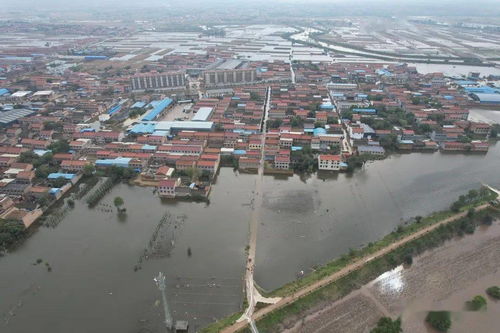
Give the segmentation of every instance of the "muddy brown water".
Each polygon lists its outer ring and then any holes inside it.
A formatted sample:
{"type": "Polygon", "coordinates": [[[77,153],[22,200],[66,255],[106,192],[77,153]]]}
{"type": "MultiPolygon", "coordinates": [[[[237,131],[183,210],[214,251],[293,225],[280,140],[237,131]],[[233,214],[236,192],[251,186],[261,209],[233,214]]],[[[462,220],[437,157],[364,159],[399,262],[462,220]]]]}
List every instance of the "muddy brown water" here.
{"type": "MultiPolygon", "coordinates": [[[[41,227],[19,248],[0,259],[0,332],[161,332],[161,308],[158,303],[160,296],[152,279],[161,270],[167,275],[168,297],[176,319],[189,319],[192,332],[219,318],[239,310],[243,295],[242,291],[249,220],[256,175],[235,174],[231,169],[223,168],[211,193],[210,203],[162,202],[152,194],[152,189],[119,185],[105,197],[97,208],[89,210],[82,201],[54,228],[41,227]],[[134,268],[149,242],[160,219],[166,212],[181,220],[176,230],[165,233],[175,239],[170,255],[142,261],[142,268],[135,273],[134,268]],[[113,206],[113,198],[118,195],[124,198],[127,215],[125,220],[119,220],[113,206]],[[45,261],[39,265],[32,265],[39,258],[45,261]],[[46,271],[45,262],[50,264],[52,272],[46,271]],[[190,247],[193,254],[189,257],[186,250],[190,247]]],[[[482,180],[500,188],[500,145],[496,144],[487,155],[419,154],[396,155],[386,160],[372,163],[352,176],[342,174],[334,176],[314,175],[306,179],[295,176],[287,178],[266,176],[263,185],[264,197],[257,243],[255,282],[266,289],[272,289],[294,279],[300,270],[307,272],[314,266],[335,258],[348,250],[378,239],[392,230],[405,219],[445,208],[459,195],[472,188],[477,188],[482,180]]]]}

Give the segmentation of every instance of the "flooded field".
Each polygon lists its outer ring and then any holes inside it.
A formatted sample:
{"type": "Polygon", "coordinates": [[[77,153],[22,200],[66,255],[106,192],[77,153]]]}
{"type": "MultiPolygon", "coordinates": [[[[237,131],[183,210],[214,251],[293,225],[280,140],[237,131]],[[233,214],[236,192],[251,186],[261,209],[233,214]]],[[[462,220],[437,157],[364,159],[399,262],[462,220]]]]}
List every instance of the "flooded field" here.
{"type": "MultiPolygon", "coordinates": [[[[251,209],[256,176],[239,174],[223,167],[210,196],[210,203],[162,202],[153,194],[152,189],[120,185],[115,187],[95,209],[87,209],[83,199],[52,228],[40,227],[18,248],[0,259],[0,332],[19,333],[38,331],[66,332],[162,332],[160,295],[152,279],[161,269],[167,276],[168,298],[176,319],[188,319],[192,332],[219,318],[240,310],[243,297],[242,289],[251,209]],[[127,219],[119,219],[113,205],[114,196],[123,196],[127,210],[127,219]],[[45,263],[49,264],[53,271],[47,271],[45,263]],[[43,262],[34,266],[38,258],[43,262]]],[[[487,155],[442,154],[438,153],[398,155],[368,165],[351,176],[315,174],[305,179],[295,176],[287,178],[264,177],[264,200],[259,227],[256,262],[256,283],[267,289],[273,289],[295,278],[300,270],[307,272],[316,265],[324,263],[353,248],[380,238],[408,218],[446,208],[458,195],[478,186],[483,181],[499,187],[500,144],[496,144],[487,155]]]]}
{"type": "Polygon", "coordinates": [[[415,259],[411,267],[405,269],[400,266],[384,274],[338,302],[311,310],[309,315],[290,327],[286,332],[318,333],[323,332],[337,333],[344,332],[360,333],[370,331],[381,316],[402,317],[403,332],[422,333],[433,333],[434,331],[425,324],[425,316],[429,310],[446,310],[452,312],[452,324],[451,333],[468,333],[473,332],[496,333],[500,324],[500,304],[488,297],[488,306],[486,311],[476,312],[465,311],[465,302],[479,294],[485,295],[485,289],[491,286],[500,284],[500,221],[496,221],[492,226],[479,228],[474,234],[450,241],[436,249],[426,252],[415,259]]]}
{"type": "Polygon", "coordinates": [[[130,187],[126,185],[117,185],[95,209],[89,210],[81,200],[55,228],[40,227],[20,248],[0,259],[0,289],[2,293],[0,300],[0,332],[161,332],[162,308],[159,304],[160,295],[152,279],[161,270],[166,274],[169,301],[176,319],[188,319],[193,331],[220,317],[239,310],[242,299],[242,280],[245,258],[245,246],[247,241],[249,204],[251,193],[247,190],[254,182],[250,175],[233,176],[232,170],[223,169],[209,204],[181,202],[163,204],[153,194],[151,188],[130,187]],[[134,271],[150,242],[160,221],[165,214],[170,215],[158,234],[167,248],[153,246],[154,251],[140,263],[141,270],[134,271]],[[124,199],[127,210],[127,219],[119,219],[112,201],[117,194],[124,199]],[[51,264],[52,272],[47,271],[44,262],[51,264]],[[38,258],[43,260],[43,264],[33,265],[38,258]],[[188,256],[188,247],[192,254],[188,256]]]}
{"type": "Polygon", "coordinates": [[[264,179],[264,201],[261,224],[259,230],[256,263],[256,283],[265,289],[272,290],[296,278],[299,271],[310,272],[316,265],[320,265],[347,252],[351,248],[356,248],[378,239],[394,230],[396,226],[413,217],[444,209],[460,195],[472,188],[477,188],[483,182],[500,185],[498,169],[500,162],[500,144],[496,144],[487,155],[472,155],[431,153],[395,155],[386,160],[371,163],[351,176],[344,174],[333,176],[314,175],[304,180],[297,176],[286,179],[264,179]]]}

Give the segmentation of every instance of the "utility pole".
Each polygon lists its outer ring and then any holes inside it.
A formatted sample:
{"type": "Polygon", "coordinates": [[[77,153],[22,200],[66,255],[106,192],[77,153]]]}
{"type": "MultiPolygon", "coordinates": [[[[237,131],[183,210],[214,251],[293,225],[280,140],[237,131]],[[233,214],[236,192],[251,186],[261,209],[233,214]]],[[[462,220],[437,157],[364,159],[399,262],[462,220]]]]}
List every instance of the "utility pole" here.
{"type": "Polygon", "coordinates": [[[159,290],[161,291],[164,309],[165,323],[167,330],[168,333],[174,332],[173,331],[173,321],[168,305],[165,291],[166,287],[165,282],[165,275],[161,272],[159,272],[158,276],[154,278],[154,280],[159,290]]]}

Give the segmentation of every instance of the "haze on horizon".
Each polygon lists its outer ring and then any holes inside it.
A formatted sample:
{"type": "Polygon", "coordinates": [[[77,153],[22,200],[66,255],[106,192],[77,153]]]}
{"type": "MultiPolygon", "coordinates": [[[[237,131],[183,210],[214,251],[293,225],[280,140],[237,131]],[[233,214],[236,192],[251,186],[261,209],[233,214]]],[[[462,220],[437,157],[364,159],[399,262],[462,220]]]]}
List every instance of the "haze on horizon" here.
{"type": "Polygon", "coordinates": [[[298,16],[330,16],[353,15],[367,16],[374,15],[404,15],[409,16],[413,15],[442,16],[495,16],[500,15],[500,7],[496,0],[479,0],[474,2],[462,0],[458,1],[448,0],[435,1],[429,0],[301,0],[252,0],[248,1],[240,0],[112,0],[24,0],[12,1],[0,0],[4,10],[15,11],[24,11],[28,9],[32,11],[42,11],[65,12],[73,10],[91,10],[95,9],[120,11],[135,8],[147,9],[152,8],[163,8],[173,10],[179,9],[204,10],[222,10],[235,7],[248,8],[259,10],[266,9],[277,10],[281,8],[289,10],[296,10],[298,16]]]}

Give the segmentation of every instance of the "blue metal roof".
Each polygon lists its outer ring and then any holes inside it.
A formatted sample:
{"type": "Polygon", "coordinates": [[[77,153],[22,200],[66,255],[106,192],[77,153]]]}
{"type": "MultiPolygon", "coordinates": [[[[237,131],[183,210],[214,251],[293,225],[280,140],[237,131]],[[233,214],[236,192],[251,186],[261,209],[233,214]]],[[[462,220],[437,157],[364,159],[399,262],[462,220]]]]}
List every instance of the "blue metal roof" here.
{"type": "Polygon", "coordinates": [[[93,55],[88,55],[90,56],[85,56],[84,59],[87,60],[105,60],[109,58],[107,56],[93,55]]]}
{"type": "Polygon", "coordinates": [[[42,156],[49,152],[52,152],[49,150],[36,149],[32,151],[34,152],[34,153],[39,156],[42,156]]]}
{"type": "Polygon", "coordinates": [[[333,104],[332,104],[328,102],[329,103],[324,103],[320,105],[320,109],[334,109],[334,108],[333,104]]]}
{"type": "Polygon", "coordinates": [[[157,136],[168,136],[169,134],[169,132],[168,131],[164,131],[158,130],[159,131],[154,131],[152,134],[152,135],[157,136]]]}
{"type": "Polygon", "coordinates": [[[479,103],[485,103],[496,104],[500,103],[500,94],[491,94],[475,93],[476,98],[481,102],[479,103]]]}
{"type": "Polygon", "coordinates": [[[166,98],[161,101],[150,111],[141,119],[147,121],[151,121],[153,120],[162,112],[169,106],[173,103],[173,100],[169,98],[166,98]]]}
{"type": "Polygon", "coordinates": [[[388,76],[392,76],[392,73],[386,69],[379,69],[378,71],[377,69],[377,74],[380,75],[388,76]]]}
{"type": "Polygon", "coordinates": [[[75,174],[65,173],[50,173],[47,178],[50,179],[64,178],[68,180],[69,180],[73,179],[76,175],[75,174]]]}
{"type": "Polygon", "coordinates": [[[353,107],[352,112],[359,113],[376,113],[377,111],[376,109],[370,108],[354,108],[353,107]]]}
{"type": "Polygon", "coordinates": [[[155,130],[156,125],[152,123],[141,123],[134,125],[130,131],[131,133],[140,134],[149,134],[154,132],[155,130]]]}
{"type": "Polygon", "coordinates": [[[121,109],[121,104],[118,104],[109,109],[107,113],[110,115],[114,114],[115,113],[120,111],[121,109]]]}
{"type": "Polygon", "coordinates": [[[49,190],[49,194],[53,194],[54,195],[60,192],[62,190],[59,188],[52,188],[49,190]]]}
{"type": "Polygon", "coordinates": [[[140,101],[138,101],[134,103],[131,107],[132,108],[143,108],[146,104],[147,103],[140,101]]]}
{"type": "Polygon", "coordinates": [[[127,167],[129,166],[129,162],[133,159],[129,158],[125,158],[119,157],[120,158],[110,159],[104,159],[96,160],[95,164],[97,165],[95,166],[110,166],[127,167]]]}
{"type": "Polygon", "coordinates": [[[142,149],[145,150],[154,150],[152,151],[156,150],[157,147],[153,145],[150,145],[146,144],[142,146],[142,149]]]}
{"type": "Polygon", "coordinates": [[[488,86],[481,86],[479,87],[465,87],[464,90],[469,93],[475,93],[488,94],[499,93],[500,91],[500,89],[496,89],[488,86]]]}
{"type": "Polygon", "coordinates": [[[2,96],[9,93],[9,90],[5,88],[0,88],[0,96],[2,96]]]}
{"type": "Polygon", "coordinates": [[[234,150],[233,153],[235,155],[242,155],[246,154],[246,150],[234,150]]]}
{"type": "Polygon", "coordinates": [[[318,127],[313,130],[313,134],[314,136],[318,136],[324,134],[328,133],[327,132],[326,129],[322,128],[323,127],[318,127]]]}
{"type": "Polygon", "coordinates": [[[456,81],[456,84],[460,85],[460,86],[475,85],[478,83],[474,81],[464,80],[458,80],[460,81],[456,81]]]}

